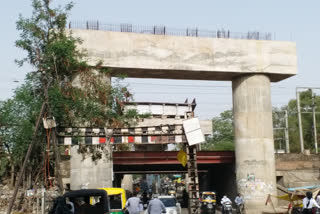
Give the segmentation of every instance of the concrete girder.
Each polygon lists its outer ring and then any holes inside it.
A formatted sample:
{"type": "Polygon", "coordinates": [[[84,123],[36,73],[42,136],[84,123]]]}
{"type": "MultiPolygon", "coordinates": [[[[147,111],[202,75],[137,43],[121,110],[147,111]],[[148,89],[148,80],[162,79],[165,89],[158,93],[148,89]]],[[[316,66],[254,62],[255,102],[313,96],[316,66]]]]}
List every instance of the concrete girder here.
{"type": "Polygon", "coordinates": [[[111,68],[111,75],[124,74],[128,77],[141,78],[189,79],[194,80],[231,80],[242,74],[248,74],[253,73],[269,75],[271,81],[276,82],[295,75],[297,71],[296,44],[292,42],[281,41],[259,40],[226,39],[218,38],[183,37],[162,35],[151,35],[122,32],[116,32],[89,30],[72,30],[74,36],[81,38],[83,41],[79,47],[88,53],[88,61],[92,66],[102,61],[102,66],[111,68]]]}

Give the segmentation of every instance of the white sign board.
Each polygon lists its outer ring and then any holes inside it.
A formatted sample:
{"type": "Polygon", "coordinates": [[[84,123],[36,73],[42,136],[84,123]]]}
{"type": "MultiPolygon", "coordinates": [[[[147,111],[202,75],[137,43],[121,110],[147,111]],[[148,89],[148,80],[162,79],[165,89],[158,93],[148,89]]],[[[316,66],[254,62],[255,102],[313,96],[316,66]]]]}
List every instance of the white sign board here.
{"type": "Polygon", "coordinates": [[[202,143],[206,140],[205,139],[201,129],[199,119],[197,118],[191,118],[193,119],[184,120],[183,122],[183,126],[186,137],[189,145],[194,145],[202,143]]]}

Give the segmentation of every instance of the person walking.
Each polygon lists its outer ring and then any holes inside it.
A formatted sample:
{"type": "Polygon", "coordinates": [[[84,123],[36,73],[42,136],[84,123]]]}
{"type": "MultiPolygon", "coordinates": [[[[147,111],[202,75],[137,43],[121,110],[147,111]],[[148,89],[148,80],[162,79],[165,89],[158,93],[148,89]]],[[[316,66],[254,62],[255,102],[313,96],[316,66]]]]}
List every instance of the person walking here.
{"type": "Polygon", "coordinates": [[[308,192],[307,191],[306,196],[303,200],[303,214],[312,214],[312,210],[313,206],[316,206],[318,208],[320,208],[320,207],[316,201],[312,198],[312,192],[308,192]]]}
{"type": "Polygon", "coordinates": [[[130,197],[127,201],[125,205],[125,208],[128,210],[129,214],[139,214],[141,210],[140,202],[140,198],[137,197],[137,193],[135,192],[134,192],[132,197],[130,197]]]}
{"type": "Polygon", "coordinates": [[[158,195],[155,194],[153,198],[149,203],[147,210],[147,214],[157,214],[166,213],[166,209],[165,206],[162,201],[158,199],[158,195]]]}

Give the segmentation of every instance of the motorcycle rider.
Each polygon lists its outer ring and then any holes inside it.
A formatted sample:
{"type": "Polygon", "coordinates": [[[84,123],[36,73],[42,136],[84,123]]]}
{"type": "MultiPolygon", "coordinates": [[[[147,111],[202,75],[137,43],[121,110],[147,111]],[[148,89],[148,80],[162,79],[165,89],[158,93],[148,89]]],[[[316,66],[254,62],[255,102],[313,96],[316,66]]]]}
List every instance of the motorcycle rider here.
{"type": "Polygon", "coordinates": [[[307,191],[306,196],[303,200],[303,214],[312,214],[312,208],[314,205],[319,208],[320,208],[320,207],[316,201],[312,198],[312,192],[308,192],[307,191]]]}
{"type": "Polygon", "coordinates": [[[242,210],[244,205],[244,200],[241,194],[239,193],[238,193],[235,199],[235,201],[237,208],[237,213],[241,213],[242,210]]]}
{"type": "Polygon", "coordinates": [[[221,200],[222,209],[222,213],[224,213],[224,206],[227,202],[228,203],[232,204],[232,202],[225,194],[221,200]]]}

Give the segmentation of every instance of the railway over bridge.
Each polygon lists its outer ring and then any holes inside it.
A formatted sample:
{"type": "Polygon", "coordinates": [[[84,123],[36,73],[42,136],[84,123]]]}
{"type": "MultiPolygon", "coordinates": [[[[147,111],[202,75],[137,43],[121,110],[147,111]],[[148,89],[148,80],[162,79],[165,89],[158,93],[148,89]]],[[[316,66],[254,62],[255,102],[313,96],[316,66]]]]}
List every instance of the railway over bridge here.
{"type": "MultiPolygon", "coordinates": [[[[186,173],[186,170],[177,159],[178,151],[156,151],[158,152],[150,151],[123,151],[121,152],[113,152],[113,159],[114,173],[130,174],[163,173],[186,173]]],[[[234,164],[235,159],[234,152],[224,151],[198,151],[197,154],[197,159],[198,169],[204,171],[208,169],[210,165],[225,164],[234,164]]]]}

